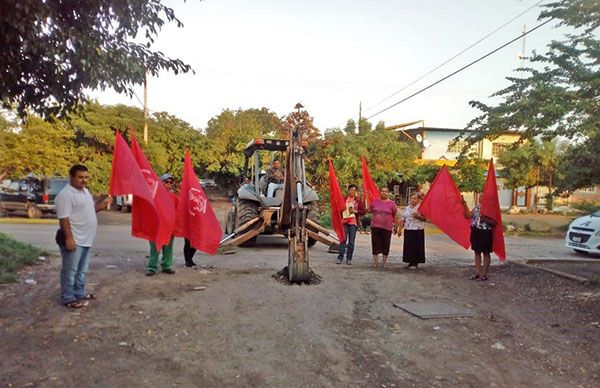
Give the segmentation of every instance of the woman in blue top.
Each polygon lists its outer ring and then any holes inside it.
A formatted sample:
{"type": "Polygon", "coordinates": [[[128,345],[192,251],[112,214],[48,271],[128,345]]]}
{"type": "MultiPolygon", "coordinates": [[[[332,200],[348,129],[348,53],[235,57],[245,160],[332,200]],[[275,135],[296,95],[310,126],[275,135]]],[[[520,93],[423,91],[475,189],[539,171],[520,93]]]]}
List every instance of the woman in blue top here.
{"type": "Polygon", "coordinates": [[[469,279],[483,281],[489,280],[487,276],[491,260],[490,254],[493,249],[493,229],[496,225],[496,221],[491,218],[481,214],[481,206],[480,202],[481,194],[477,196],[477,203],[473,209],[470,211],[463,197],[462,201],[465,218],[472,219],[471,226],[471,232],[470,236],[471,248],[474,252],[475,265],[476,273],[469,279]],[[481,265],[482,254],[484,260],[483,269],[481,265]]]}

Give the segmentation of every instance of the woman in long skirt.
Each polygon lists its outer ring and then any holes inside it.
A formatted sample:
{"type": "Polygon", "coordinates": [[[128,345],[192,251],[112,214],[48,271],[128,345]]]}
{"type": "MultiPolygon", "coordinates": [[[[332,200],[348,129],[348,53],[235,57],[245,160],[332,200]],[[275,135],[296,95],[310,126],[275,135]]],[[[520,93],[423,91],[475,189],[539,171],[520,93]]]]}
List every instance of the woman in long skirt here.
{"type": "Polygon", "coordinates": [[[422,199],[422,193],[416,193],[411,196],[409,204],[404,210],[398,228],[398,236],[401,236],[403,227],[405,231],[403,247],[403,262],[408,263],[407,269],[418,269],[418,264],[425,263],[424,221],[425,217],[420,214],[418,210],[419,205],[422,199]]]}
{"type": "Polygon", "coordinates": [[[385,269],[390,248],[392,234],[396,231],[397,225],[397,209],[395,203],[388,198],[389,192],[385,186],[380,192],[380,199],[374,199],[370,205],[368,210],[372,212],[371,231],[371,235],[373,262],[374,269],[378,270],[379,254],[382,254],[382,269],[385,269]]]}

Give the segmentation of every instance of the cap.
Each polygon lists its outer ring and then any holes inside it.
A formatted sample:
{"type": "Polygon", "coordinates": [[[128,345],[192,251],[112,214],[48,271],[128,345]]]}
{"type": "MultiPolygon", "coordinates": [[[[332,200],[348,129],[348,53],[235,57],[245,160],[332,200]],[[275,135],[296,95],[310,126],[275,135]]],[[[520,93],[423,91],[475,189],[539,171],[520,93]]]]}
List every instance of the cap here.
{"type": "Polygon", "coordinates": [[[170,173],[166,173],[160,176],[160,178],[161,182],[165,182],[165,181],[170,179],[174,180],[174,178],[170,173]]]}

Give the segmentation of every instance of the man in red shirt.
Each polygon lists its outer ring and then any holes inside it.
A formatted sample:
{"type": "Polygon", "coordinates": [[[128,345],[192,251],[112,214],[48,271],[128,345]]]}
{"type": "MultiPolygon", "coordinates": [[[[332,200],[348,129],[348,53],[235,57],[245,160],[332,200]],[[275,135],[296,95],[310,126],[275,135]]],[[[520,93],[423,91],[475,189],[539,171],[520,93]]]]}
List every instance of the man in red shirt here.
{"type": "Polygon", "coordinates": [[[358,196],[357,186],[353,184],[348,186],[348,190],[346,198],[346,209],[342,215],[342,220],[345,236],[345,240],[341,242],[338,253],[337,264],[341,264],[346,256],[346,261],[347,265],[351,265],[355,242],[356,233],[358,228],[360,217],[365,214],[365,206],[358,196]]]}

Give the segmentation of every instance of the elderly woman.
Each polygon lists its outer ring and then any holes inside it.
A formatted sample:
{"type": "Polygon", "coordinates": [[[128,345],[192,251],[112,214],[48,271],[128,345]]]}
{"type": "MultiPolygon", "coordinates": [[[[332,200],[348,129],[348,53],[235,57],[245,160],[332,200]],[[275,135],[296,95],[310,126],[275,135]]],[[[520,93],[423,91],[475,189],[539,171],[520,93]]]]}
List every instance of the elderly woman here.
{"type": "Polygon", "coordinates": [[[379,254],[382,254],[381,268],[385,269],[390,248],[392,234],[397,228],[397,209],[394,201],[389,199],[389,190],[385,187],[380,190],[380,199],[374,199],[370,205],[369,210],[372,214],[371,229],[371,235],[373,262],[374,269],[378,270],[379,254]]]}
{"type": "Polygon", "coordinates": [[[404,210],[402,214],[402,218],[399,223],[398,232],[398,236],[402,235],[403,227],[405,231],[403,249],[403,262],[408,263],[407,269],[418,269],[418,263],[425,263],[424,225],[425,217],[420,214],[418,210],[419,205],[423,197],[422,193],[417,193],[410,196],[409,204],[404,210]]]}

